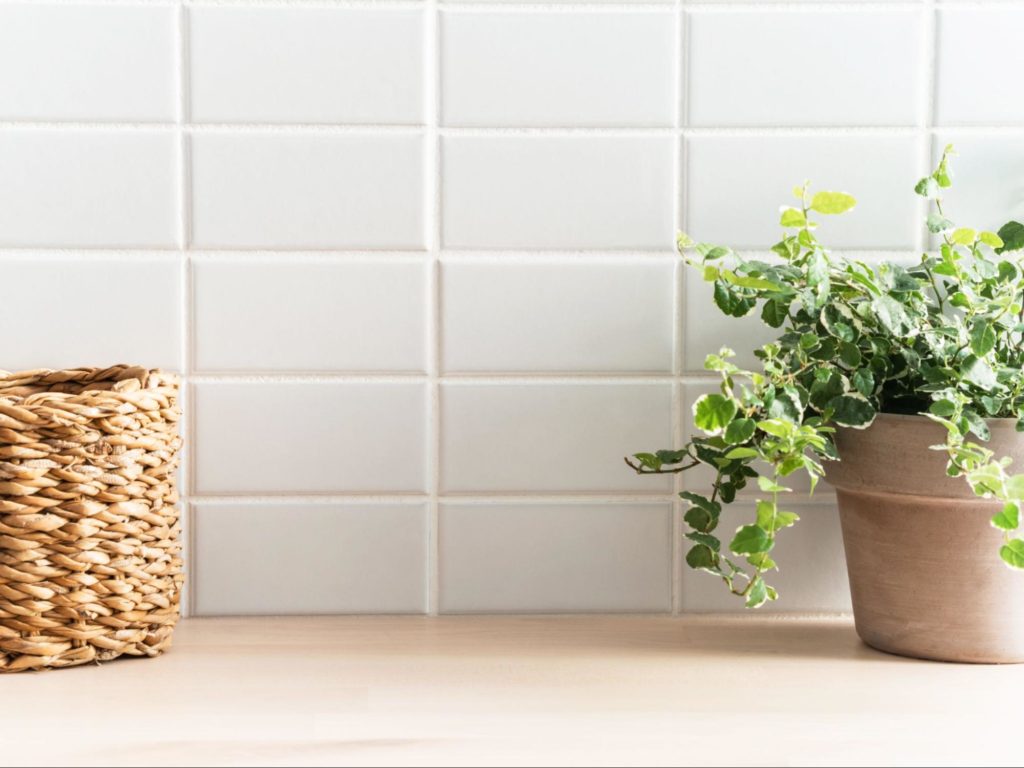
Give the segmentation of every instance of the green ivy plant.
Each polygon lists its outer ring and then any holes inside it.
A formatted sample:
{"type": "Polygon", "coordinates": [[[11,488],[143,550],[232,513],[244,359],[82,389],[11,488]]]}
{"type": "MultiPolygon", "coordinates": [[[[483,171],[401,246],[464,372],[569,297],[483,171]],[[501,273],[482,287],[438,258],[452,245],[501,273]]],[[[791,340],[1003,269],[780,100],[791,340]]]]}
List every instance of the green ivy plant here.
{"type": "Polygon", "coordinates": [[[947,147],[935,171],[916,185],[915,192],[930,201],[927,228],[942,241],[937,252],[923,254],[918,264],[875,263],[834,256],[817,237],[815,215],[834,216],[854,208],[856,200],[844,192],[811,191],[806,183],[794,189],[795,203],[781,209],[782,239],[770,248],[778,258],[768,261],[744,258],[727,247],[692,241],[685,233],[678,236],[679,253],[712,284],[715,304],[726,315],[739,318],[758,312],[763,323],[780,331],[777,340],[755,351],[761,371],[740,370],[728,348],[708,357],[704,367],[721,375],[720,391],[702,396],[693,405],[694,424],[703,434],[678,449],[636,454],[625,461],[639,474],[679,473],[704,464],[715,473],[709,495],[685,491],[689,567],[719,576],[729,590],[753,609],[779,596],[765,580],[777,566],[771,555],[779,532],[797,523],[797,515],[780,507],[786,478],[799,471],[809,475],[812,489],[824,474],[823,462],[838,459],[833,438],[835,427],[867,428],[879,412],[926,415],[947,428],[948,475],[964,477],[977,495],[1004,502],[991,524],[1005,532],[1000,557],[1011,567],[1024,569],[1024,540],[1018,535],[1024,494],[1024,474],[1008,473],[1009,458],[997,457],[982,444],[990,438],[985,418],[1016,418],[1018,431],[1024,431],[1024,268],[1017,252],[1024,249],[1024,225],[1011,220],[996,233],[954,225],[943,208],[942,192],[951,186],[952,147],[947,147]],[[757,483],[756,519],[737,529],[725,547],[718,533],[721,510],[750,482],[757,483]]]}

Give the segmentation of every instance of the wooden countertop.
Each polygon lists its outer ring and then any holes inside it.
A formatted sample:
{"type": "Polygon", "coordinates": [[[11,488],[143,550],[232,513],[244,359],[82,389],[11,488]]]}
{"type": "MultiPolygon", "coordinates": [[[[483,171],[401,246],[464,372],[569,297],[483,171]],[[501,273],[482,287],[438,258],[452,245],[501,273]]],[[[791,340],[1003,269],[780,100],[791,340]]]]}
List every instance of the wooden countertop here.
{"type": "Polygon", "coordinates": [[[1024,684],[1024,666],[971,666],[921,662],[878,653],[859,643],[848,618],[582,616],[578,617],[350,617],[189,619],[180,624],[174,648],[161,659],[116,661],[106,665],[0,677],[0,761],[6,765],[729,765],[1012,764],[1019,761],[1017,701],[1024,684]]]}

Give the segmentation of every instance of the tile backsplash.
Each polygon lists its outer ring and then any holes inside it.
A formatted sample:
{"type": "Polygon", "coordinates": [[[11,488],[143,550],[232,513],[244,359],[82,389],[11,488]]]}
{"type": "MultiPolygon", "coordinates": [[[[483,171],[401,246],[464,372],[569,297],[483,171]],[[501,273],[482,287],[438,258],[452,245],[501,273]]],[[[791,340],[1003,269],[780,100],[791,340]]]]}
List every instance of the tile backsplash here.
{"type": "Polygon", "coordinates": [[[243,132],[216,129],[193,134],[190,141],[192,214],[190,244],[196,248],[263,249],[421,249],[425,246],[423,201],[424,147],[423,136],[378,134],[364,131],[342,135],[322,132],[256,131],[243,132]]]}
{"type": "MultiPolygon", "coordinates": [[[[946,141],[959,145],[958,180],[949,204],[982,225],[1024,213],[1024,102],[1016,98],[1024,6],[1010,0],[564,0],[0,0],[0,326],[9,330],[0,348],[0,369],[135,362],[180,371],[186,379],[188,459],[184,477],[192,613],[738,611],[713,578],[683,569],[679,489],[698,486],[702,477],[639,479],[621,463],[625,453],[677,444],[689,432],[689,405],[714,383],[701,369],[704,355],[725,343],[743,350],[768,339],[756,321],[723,318],[702,283],[673,254],[676,229],[760,254],[777,237],[776,212],[803,179],[858,195],[857,211],[822,228],[824,240],[864,258],[911,258],[928,244],[911,187],[946,141]]],[[[771,610],[847,610],[849,606],[834,500],[828,488],[796,506],[804,521],[780,540],[782,602],[771,610]]],[[[745,493],[728,524],[748,512],[753,496],[745,493]]]]}

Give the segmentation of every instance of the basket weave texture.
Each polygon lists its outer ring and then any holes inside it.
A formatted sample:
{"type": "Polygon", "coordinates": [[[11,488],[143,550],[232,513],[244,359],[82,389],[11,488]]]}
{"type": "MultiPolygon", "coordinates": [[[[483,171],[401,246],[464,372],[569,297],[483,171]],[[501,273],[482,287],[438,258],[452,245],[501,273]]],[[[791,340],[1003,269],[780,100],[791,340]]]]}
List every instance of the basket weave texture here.
{"type": "Polygon", "coordinates": [[[70,666],[127,655],[156,656],[169,646],[178,615],[183,580],[180,553],[180,521],[175,476],[180,446],[177,377],[155,370],[120,365],[105,369],[41,370],[0,374],[0,672],[70,666]]]}

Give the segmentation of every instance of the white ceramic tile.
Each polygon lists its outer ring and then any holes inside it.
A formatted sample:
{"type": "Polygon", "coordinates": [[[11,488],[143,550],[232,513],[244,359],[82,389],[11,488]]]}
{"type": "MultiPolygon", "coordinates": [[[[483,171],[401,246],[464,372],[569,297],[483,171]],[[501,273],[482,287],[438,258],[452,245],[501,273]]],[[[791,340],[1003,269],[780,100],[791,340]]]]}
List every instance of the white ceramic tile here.
{"type": "Polygon", "coordinates": [[[181,332],[180,321],[180,265],[177,256],[111,258],[81,254],[56,257],[41,255],[0,259],[0,284],[8,287],[0,304],[0,328],[10,329],[0,346],[0,369],[71,368],[78,366],[106,366],[125,362],[178,371],[180,367],[181,332]]]}
{"type": "Polygon", "coordinates": [[[831,247],[874,249],[915,249],[919,228],[917,199],[912,189],[920,174],[920,143],[915,136],[815,136],[706,136],[691,138],[687,146],[688,165],[687,230],[696,239],[735,247],[766,249],[779,240],[783,231],[778,223],[780,206],[793,204],[792,187],[809,179],[814,190],[848,191],[859,200],[856,209],[840,216],[820,217],[819,238],[831,247]]]}
{"type": "MultiPolygon", "coordinates": [[[[852,610],[838,513],[834,505],[787,507],[801,518],[795,525],[780,532],[772,554],[780,569],[767,575],[766,581],[779,590],[780,600],[765,605],[759,611],[780,612],[848,612],[852,610]]],[[[707,573],[692,570],[684,564],[682,578],[682,607],[685,612],[747,612],[742,599],[731,595],[720,579],[707,573]]],[[[736,504],[724,510],[717,533],[726,547],[735,529],[754,520],[756,515],[750,505],[736,504]]],[[[691,542],[684,541],[685,552],[691,542]]]]}
{"type": "MultiPolygon", "coordinates": [[[[675,0],[588,0],[588,4],[598,5],[608,3],[626,5],[637,3],[648,5],[664,5],[669,6],[674,4],[675,0]]],[[[470,4],[484,6],[492,6],[497,9],[504,5],[520,5],[522,0],[444,0],[452,4],[470,4]]],[[[542,5],[558,6],[566,3],[579,4],[579,0],[545,0],[542,5]]]]}
{"type": "Polygon", "coordinates": [[[481,612],[669,611],[671,582],[671,518],[668,504],[443,504],[440,519],[440,608],[445,613],[481,612]]]}
{"type": "Polygon", "coordinates": [[[175,118],[177,103],[177,61],[176,9],[167,6],[125,5],[67,5],[38,2],[0,3],[0,82],[0,119],[49,120],[169,121],[175,118]]]}
{"type": "Polygon", "coordinates": [[[326,249],[335,248],[421,248],[424,241],[423,205],[424,187],[423,138],[418,136],[360,134],[342,135],[314,133],[213,133],[192,136],[193,243],[202,247],[245,247],[326,249]]]}
{"type": "Polygon", "coordinates": [[[424,371],[426,362],[426,269],[423,263],[380,261],[331,261],[281,258],[253,260],[228,257],[196,261],[193,266],[196,367],[203,371],[424,371]]]}
{"type": "Polygon", "coordinates": [[[673,302],[675,259],[610,262],[582,260],[558,262],[539,260],[508,262],[453,262],[443,264],[443,350],[446,371],[543,371],[547,372],[596,371],[671,371],[672,361],[673,302]]]}
{"type": "Polygon", "coordinates": [[[1010,219],[1024,222],[1024,138],[1017,136],[958,136],[939,133],[935,142],[935,162],[946,143],[954,143],[958,155],[952,159],[953,186],[944,192],[944,210],[948,218],[961,226],[996,231],[1010,219]]]}
{"type": "Polygon", "coordinates": [[[938,12],[936,122],[941,125],[1016,124],[1024,123],[1024,105],[1018,95],[1017,76],[1024,68],[1024,50],[1019,43],[1024,31],[1024,8],[1001,8],[994,4],[990,7],[942,8],[938,12]]]}
{"type": "Polygon", "coordinates": [[[179,222],[177,140],[171,130],[150,130],[0,129],[0,246],[107,247],[175,247],[179,222]]]}
{"type": "Polygon", "coordinates": [[[450,248],[671,249],[674,242],[673,221],[673,171],[674,141],[668,137],[525,136],[483,137],[446,137],[443,143],[443,240],[450,248]]]}
{"type": "Polygon", "coordinates": [[[198,615],[271,615],[346,613],[420,613],[425,611],[427,534],[425,505],[219,504],[206,502],[195,507],[193,574],[196,584],[196,608],[198,615]]]}
{"type": "Polygon", "coordinates": [[[568,126],[673,125],[675,114],[675,14],[667,10],[661,13],[509,13],[449,12],[441,15],[443,118],[445,125],[568,126]]]}
{"type": "Polygon", "coordinates": [[[623,464],[623,457],[636,452],[669,447],[671,440],[671,386],[656,384],[459,384],[442,385],[441,420],[441,484],[444,491],[528,491],[547,492],[570,491],[615,491],[666,492],[670,486],[664,478],[638,477],[623,464]]]}
{"type": "Polygon", "coordinates": [[[691,126],[782,125],[915,125],[921,109],[924,29],[920,10],[789,10],[760,12],[695,11],[690,14],[689,111],[691,126]]]}
{"type": "Polygon", "coordinates": [[[426,390],[422,383],[346,383],[315,382],[209,382],[196,385],[194,401],[196,429],[193,439],[195,458],[194,484],[198,493],[243,493],[416,492],[425,490],[426,390]]]}
{"type": "MultiPolygon", "coordinates": [[[[854,6],[860,4],[878,6],[888,4],[884,1],[880,2],[876,0],[788,0],[784,3],[780,2],[773,2],[777,6],[785,5],[790,6],[803,5],[821,7],[837,4],[848,6],[854,6]]],[[[761,3],[753,3],[748,0],[679,0],[684,5],[716,5],[725,7],[734,6],[741,6],[735,10],[740,13],[759,12],[759,10],[751,7],[761,3]]],[[[902,5],[923,4],[927,0],[893,0],[894,3],[898,3],[902,5]]],[[[988,0],[980,0],[984,2],[988,0]]]]}
{"type": "Polygon", "coordinates": [[[419,10],[353,9],[301,5],[292,7],[196,6],[190,10],[190,47],[192,118],[200,122],[418,123],[423,119],[423,15],[419,10]]]}

